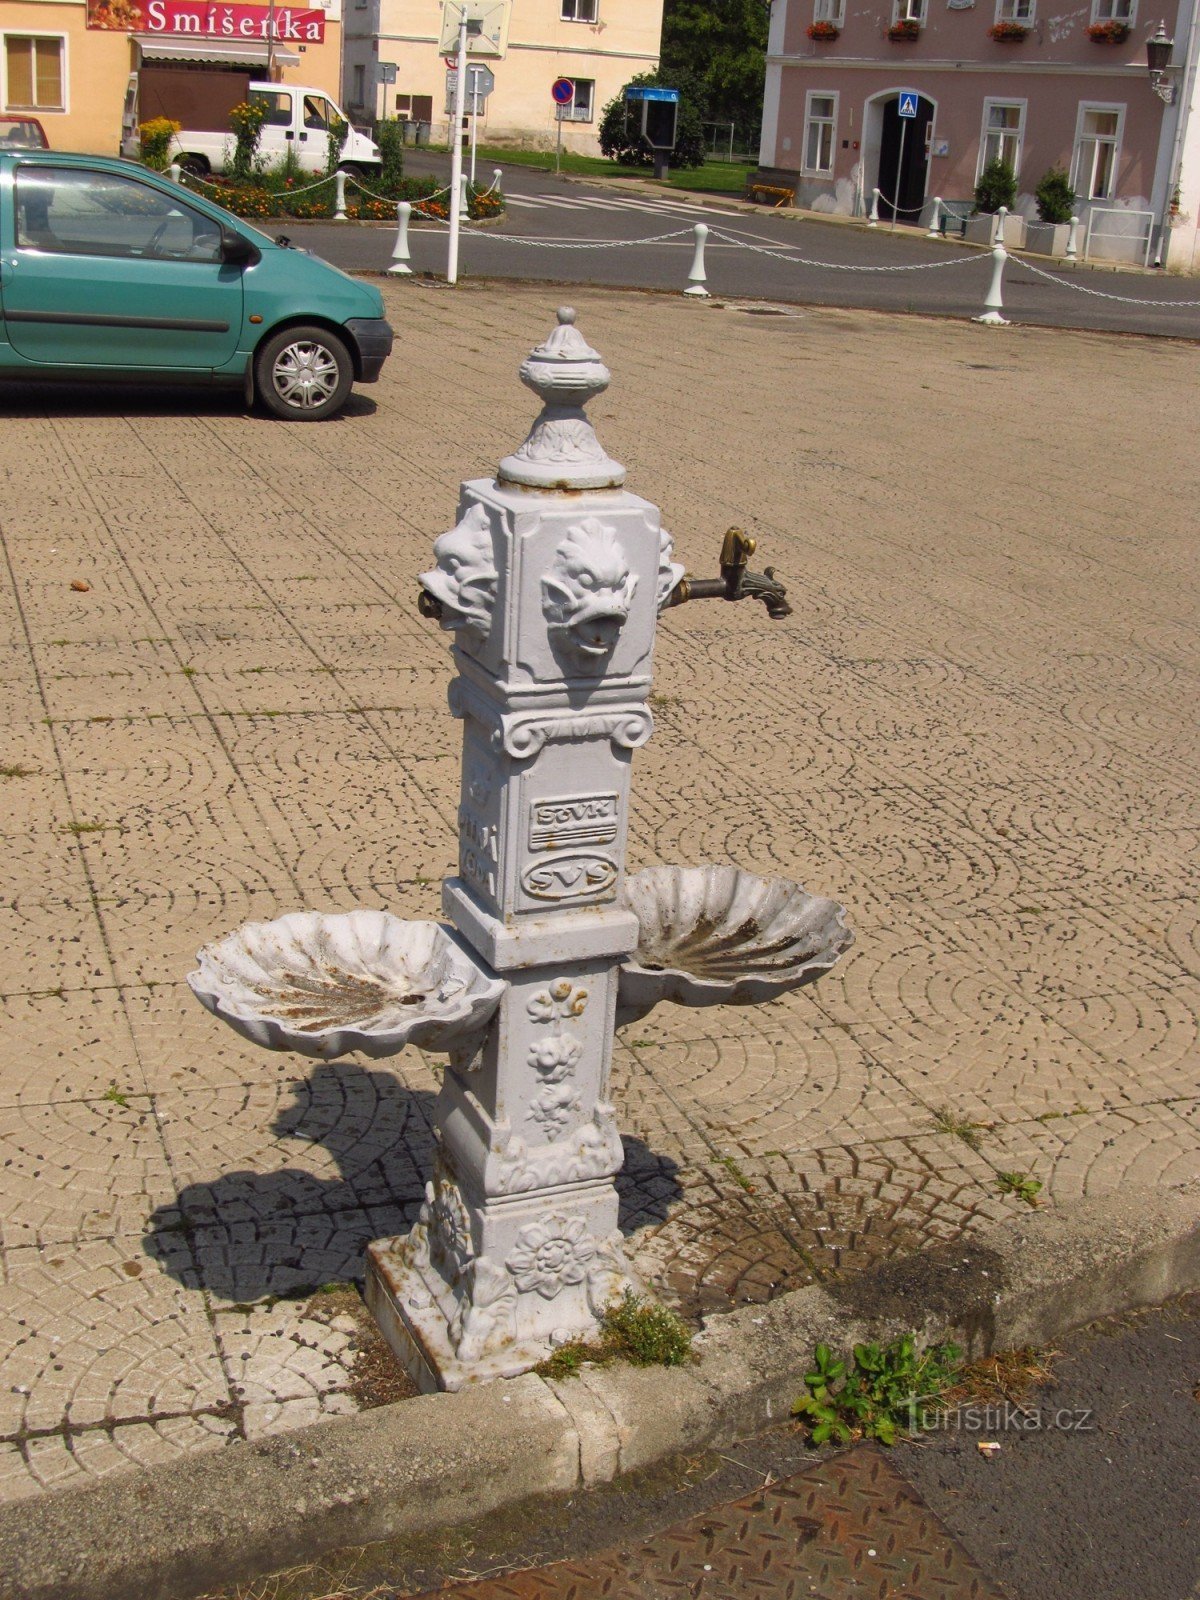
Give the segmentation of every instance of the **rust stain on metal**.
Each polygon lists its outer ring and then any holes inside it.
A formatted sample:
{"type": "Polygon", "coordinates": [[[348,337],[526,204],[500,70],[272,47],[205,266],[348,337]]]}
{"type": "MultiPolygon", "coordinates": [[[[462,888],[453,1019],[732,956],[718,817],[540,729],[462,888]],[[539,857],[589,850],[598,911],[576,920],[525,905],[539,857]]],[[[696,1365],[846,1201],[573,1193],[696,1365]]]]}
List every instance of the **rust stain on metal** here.
{"type": "Polygon", "coordinates": [[[421,1600],[625,1600],[839,1600],[868,1596],[880,1600],[1005,1600],[1004,1592],[985,1575],[875,1446],[861,1445],[789,1479],[685,1521],[636,1546],[608,1551],[590,1558],[429,1591],[421,1600]]]}

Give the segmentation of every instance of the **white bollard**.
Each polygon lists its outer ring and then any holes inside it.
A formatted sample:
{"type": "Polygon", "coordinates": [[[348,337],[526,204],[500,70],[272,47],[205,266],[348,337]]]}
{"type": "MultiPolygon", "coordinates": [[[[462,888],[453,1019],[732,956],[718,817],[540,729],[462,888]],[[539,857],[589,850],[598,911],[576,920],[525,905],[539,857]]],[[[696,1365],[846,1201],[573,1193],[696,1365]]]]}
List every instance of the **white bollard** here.
{"type": "Polygon", "coordinates": [[[182,181],[182,169],[179,163],[173,161],[167,169],[167,174],[171,182],[179,185],[182,181]]]}
{"type": "Polygon", "coordinates": [[[1077,259],[1077,239],[1080,218],[1073,214],[1069,220],[1067,244],[1064,259],[1071,260],[1077,259]]]}
{"type": "Polygon", "coordinates": [[[1002,206],[998,208],[993,239],[993,245],[1005,245],[1005,229],[1008,212],[1007,207],[1002,206]]]}
{"type": "Polygon", "coordinates": [[[335,174],[335,207],[334,220],[345,221],[347,217],[345,205],[345,194],[346,176],[345,172],[339,169],[335,174]]]}
{"type": "Polygon", "coordinates": [[[704,252],[709,229],[707,225],[701,223],[694,226],[695,248],[694,255],[688,275],[690,285],[683,292],[686,296],[697,297],[710,297],[705,285],[706,278],[704,252]]]}
{"type": "Polygon", "coordinates": [[[409,247],[408,232],[413,207],[408,201],[402,201],[397,204],[398,233],[387,275],[403,276],[412,274],[412,270],[408,263],[411,259],[409,247]]]}
{"type": "Polygon", "coordinates": [[[1009,325],[1008,319],[1003,316],[1002,281],[1004,266],[1008,258],[1007,252],[1002,242],[996,244],[992,251],[993,267],[989,289],[985,301],[985,313],[971,320],[986,325],[1009,325]]]}
{"type": "Polygon", "coordinates": [[[502,169],[496,168],[493,172],[493,184],[492,186],[493,192],[499,192],[502,178],[502,169]]]}
{"type": "Polygon", "coordinates": [[[878,187],[872,189],[872,201],[867,223],[867,227],[877,227],[879,223],[879,217],[878,204],[880,196],[880,191],[878,187]]]}
{"type": "Polygon", "coordinates": [[[458,213],[460,220],[467,220],[469,216],[468,193],[468,177],[464,172],[460,177],[458,204],[458,213]]]}
{"type": "Polygon", "coordinates": [[[942,202],[940,197],[935,196],[932,203],[932,210],[929,227],[926,238],[940,238],[940,222],[942,202]]]}

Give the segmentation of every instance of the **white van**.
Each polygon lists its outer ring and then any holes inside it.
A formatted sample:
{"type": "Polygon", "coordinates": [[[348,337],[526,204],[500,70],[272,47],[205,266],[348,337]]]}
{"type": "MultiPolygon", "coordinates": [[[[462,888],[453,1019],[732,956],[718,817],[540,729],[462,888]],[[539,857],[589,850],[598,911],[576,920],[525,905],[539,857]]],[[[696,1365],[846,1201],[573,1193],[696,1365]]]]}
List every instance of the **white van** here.
{"type": "Polygon", "coordinates": [[[239,78],[225,73],[213,92],[201,98],[196,93],[199,75],[154,73],[145,68],[130,77],[123,119],[122,154],[134,160],[139,155],[138,123],[163,115],[183,124],[171,147],[170,159],[198,178],[225,171],[237,142],[228,124],[228,111],[242,99],[265,103],[268,109],[259,140],[258,155],[272,166],[278,163],[292,149],[300,172],[319,176],[327,167],[329,128],[339,118],[349,128],[337,166],[352,176],[367,177],[380,171],[381,158],[376,144],[352,126],[343,111],[320,88],[239,78]]]}

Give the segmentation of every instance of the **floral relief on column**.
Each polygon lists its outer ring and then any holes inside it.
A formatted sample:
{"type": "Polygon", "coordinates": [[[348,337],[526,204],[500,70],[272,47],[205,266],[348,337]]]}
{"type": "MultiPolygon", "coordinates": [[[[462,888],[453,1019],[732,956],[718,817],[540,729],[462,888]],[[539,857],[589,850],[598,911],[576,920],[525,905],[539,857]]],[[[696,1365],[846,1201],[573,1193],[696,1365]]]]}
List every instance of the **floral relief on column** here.
{"type": "Polygon", "coordinates": [[[551,1141],[557,1138],[582,1108],[579,1092],[571,1081],[583,1052],[583,1041],[561,1025],[568,1019],[581,1016],[588,1002],[588,990],[574,985],[569,979],[560,979],[533,996],[527,1004],[528,1012],[535,1022],[546,1024],[552,1031],[531,1042],[527,1062],[537,1073],[542,1083],[529,1105],[529,1114],[551,1141]]]}

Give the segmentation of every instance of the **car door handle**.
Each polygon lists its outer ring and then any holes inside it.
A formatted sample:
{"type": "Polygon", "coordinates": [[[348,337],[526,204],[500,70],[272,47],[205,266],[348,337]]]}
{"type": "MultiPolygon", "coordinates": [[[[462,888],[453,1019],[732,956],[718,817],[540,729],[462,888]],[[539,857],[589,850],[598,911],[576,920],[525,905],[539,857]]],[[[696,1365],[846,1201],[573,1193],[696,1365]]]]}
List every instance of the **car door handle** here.
{"type": "Polygon", "coordinates": [[[285,131],[284,137],[288,140],[294,139],[295,135],[293,130],[290,129],[285,131]]]}
{"type": "Polygon", "coordinates": [[[301,131],[299,135],[300,140],[305,141],[307,140],[307,132],[301,131]]]}

